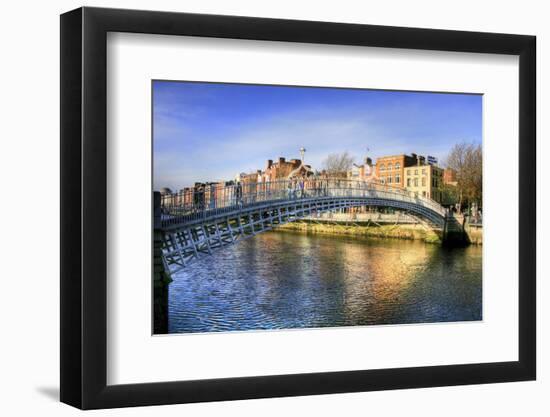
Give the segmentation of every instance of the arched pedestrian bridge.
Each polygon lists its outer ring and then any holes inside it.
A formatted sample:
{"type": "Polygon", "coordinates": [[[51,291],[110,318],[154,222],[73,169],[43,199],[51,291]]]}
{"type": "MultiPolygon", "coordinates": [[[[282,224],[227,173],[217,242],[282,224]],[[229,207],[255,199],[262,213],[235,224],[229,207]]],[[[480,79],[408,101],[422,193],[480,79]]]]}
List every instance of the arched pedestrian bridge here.
{"type": "Polygon", "coordinates": [[[174,194],[155,193],[155,244],[161,248],[163,266],[166,271],[174,272],[183,268],[193,259],[209,255],[214,251],[283,224],[321,213],[356,207],[389,207],[404,211],[420,219],[431,228],[441,231],[444,238],[451,219],[445,208],[433,200],[419,196],[400,188],[362,181],[326,178],[322,179],[310,178],[271,182],[224,185],[217,184],[198,187],[174,194]]]}

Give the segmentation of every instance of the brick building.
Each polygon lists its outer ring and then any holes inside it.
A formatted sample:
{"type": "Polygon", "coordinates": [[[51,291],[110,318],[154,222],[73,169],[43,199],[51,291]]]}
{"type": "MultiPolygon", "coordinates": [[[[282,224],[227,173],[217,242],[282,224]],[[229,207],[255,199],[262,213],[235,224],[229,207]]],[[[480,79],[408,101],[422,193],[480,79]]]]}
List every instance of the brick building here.
{"type": "Polygon", "coordinates": [[[279,180],[283,180],[293,176],[307,176],[314,175],[310,165],[305,165],[301,159],[292,159],[288,161],[283,157],[279,157],[278,161],[274,163],[272,159],[267,161],[265,171],[261,175],[261,181],[268,182],[279,180]]]}
{"type": "Polygon", "coordinates": [[[411,156],[403,154],[401,155],[386,156],[377,159],[375,172],[377,178],[383,183],[391,186],[404,187],[404,171],[406,167],[416,165],[423,162],[424,157],[413,154],[411,156]]]}
{"type": "Polygon", "coordinates": [[[456,171],[450,168],[448,168],[444,170],[443,177],[443,183],[446,184],[456,186],[457,184],[457,176],[456,171]]]}

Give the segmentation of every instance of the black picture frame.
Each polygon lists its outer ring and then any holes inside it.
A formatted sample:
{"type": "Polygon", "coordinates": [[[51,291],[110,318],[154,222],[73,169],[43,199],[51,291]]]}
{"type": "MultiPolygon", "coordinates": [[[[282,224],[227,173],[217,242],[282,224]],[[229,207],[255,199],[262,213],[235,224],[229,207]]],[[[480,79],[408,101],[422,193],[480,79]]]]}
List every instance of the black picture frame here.
{"type": "Polygon", "coordinates": [[[61,401],[79,408],[88,409],[336,393],[533,380],[536,376],[536,133],[536,38],[532,36],[350,24],[146,11],[94,8],[84,7],[61,15],[61,348],[61,401]],[[300,374],[119,385],[107,386],[107,273],[107,179],[106,41],[108,32],[120,32],[328,44],[517,55],[519,59],[519,294],[519,361],[505,362],[300,374]]]}

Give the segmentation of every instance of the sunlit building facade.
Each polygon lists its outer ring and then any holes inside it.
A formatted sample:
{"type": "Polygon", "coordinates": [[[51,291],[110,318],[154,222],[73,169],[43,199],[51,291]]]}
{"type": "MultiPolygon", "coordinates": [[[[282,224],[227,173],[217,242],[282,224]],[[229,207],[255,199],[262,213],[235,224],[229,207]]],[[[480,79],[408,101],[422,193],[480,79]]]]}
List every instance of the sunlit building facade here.
{"type": "Polygon", "coordinates": [[[380,182],[389,186],[404,187],[404,171],[406,167],[418,164],[418,160],[424,157],[417,156],[416,154],[408,155],[402,154],[400,155],[386,156],[378,158],[376,164],[376,176],[380,182]]]}
{"type": "Polygon", "coordinates": [[[438,202],[442,202],[442,193],[441,189],[443,182],[443,169],[434,165],[419,165],[411,166],[405,168],[404,184],[406,189],[420,196],[432,199],[438,202]]]}

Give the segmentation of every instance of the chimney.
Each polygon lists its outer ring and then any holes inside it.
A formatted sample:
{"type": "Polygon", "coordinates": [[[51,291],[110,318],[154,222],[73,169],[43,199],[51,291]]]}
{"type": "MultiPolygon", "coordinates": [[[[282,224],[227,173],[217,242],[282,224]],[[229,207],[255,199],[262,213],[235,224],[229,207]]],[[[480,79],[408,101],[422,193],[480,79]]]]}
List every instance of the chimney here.
{"type": "Polygon", "coordinates": [[[278,162],[280,164],[286,163],[285,162],[285,158],[283,157],[279,157],[278,162]]]}
{"type": "Polygon", "coordinates": [[[425,165],[425,157],[423,156],[418,156],[418,163],[419,167],[421,165],[425,165]]]}
{"type": "Polygon", "coordinates": [[[273,160],[269,159],[267,162],[267,166],[266,169],[270,169],[271,168],[273,164],[273,160]]]}

